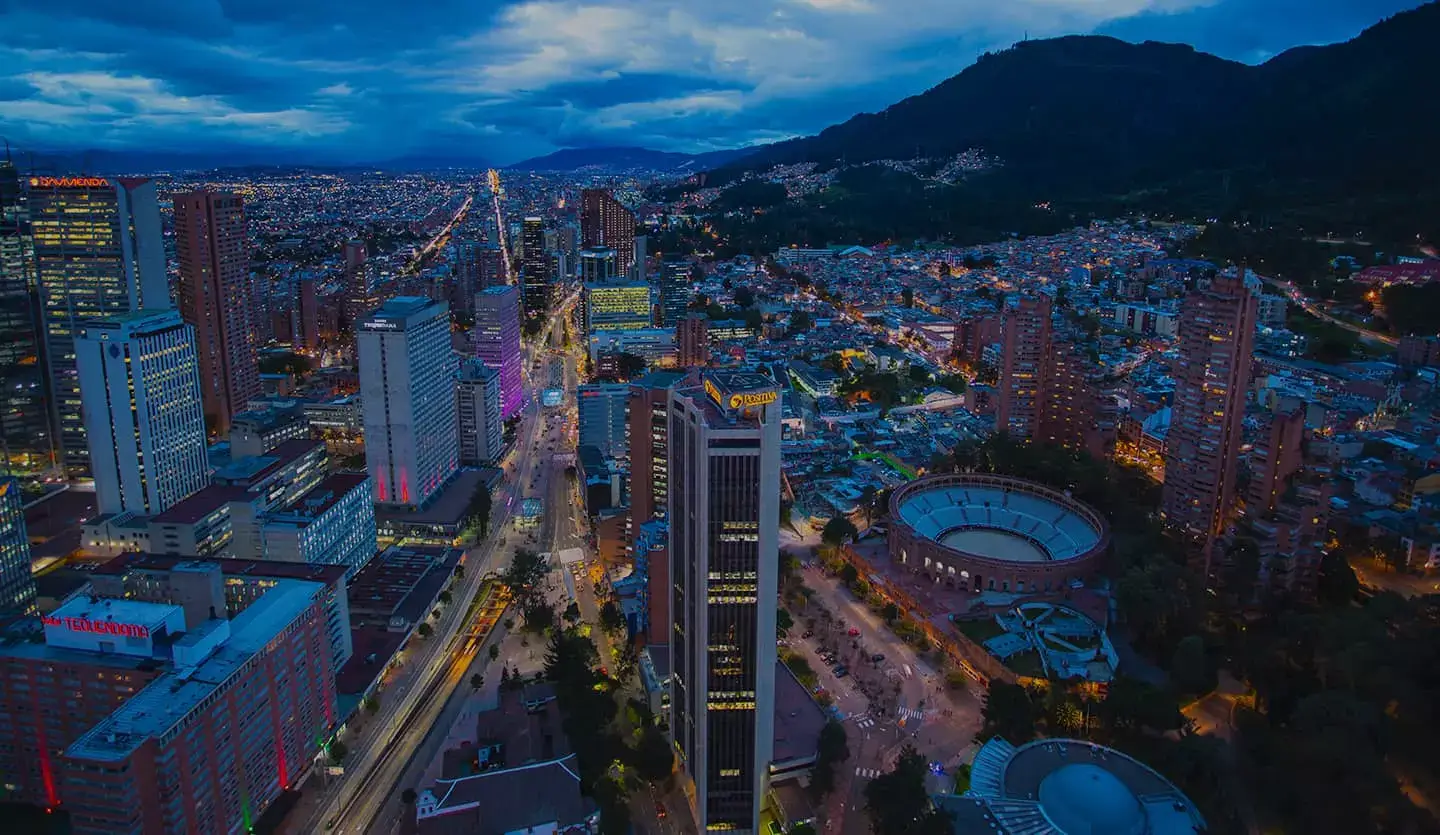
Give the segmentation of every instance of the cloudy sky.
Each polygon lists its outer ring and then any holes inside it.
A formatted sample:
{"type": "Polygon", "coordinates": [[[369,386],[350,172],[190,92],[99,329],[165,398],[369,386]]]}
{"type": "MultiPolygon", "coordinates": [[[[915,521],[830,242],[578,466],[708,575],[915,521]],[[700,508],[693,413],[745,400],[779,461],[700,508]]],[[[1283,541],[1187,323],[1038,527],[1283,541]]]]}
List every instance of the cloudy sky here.
{"type": "Polygon", "coordinates": [[[981,52],[1028,37],[1097,32],[1134,40],[1182,41],[1229,58],[1255,63],[1294,45],[1342,41],[1384,16],[1417,4],[1417,0],[408,0],[0,0],[0,135],[25,148],[176,151],[346,162],[425,154],[502,163],[564,147],[619,144],[692,151],[731,147],[809,133],[861,111],[876,110],[958,73],[981,52]]]}

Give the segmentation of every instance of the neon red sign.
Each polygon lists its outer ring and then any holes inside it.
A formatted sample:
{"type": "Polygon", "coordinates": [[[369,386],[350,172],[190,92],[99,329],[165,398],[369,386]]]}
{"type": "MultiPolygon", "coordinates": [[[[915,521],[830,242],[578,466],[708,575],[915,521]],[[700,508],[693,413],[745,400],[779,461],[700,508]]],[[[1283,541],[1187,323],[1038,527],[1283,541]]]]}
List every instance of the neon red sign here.
{"type": "Polygon", "coordinates": [[[102,178],[88,177],[66,177],[62,178],[50,177],[31,177],[30,182],[30,187],[51,188],[104,188],[110,185],[108,181],[102,178]]]}
{"type": "Polygon", "coordinates": [[[43,616],[42,621],[45,626],[63,627],[71,631],[85,633],[137,638],[148,638],[150,633],[148,627],[140,625],[92,620],[84,618],[43,616]]]}

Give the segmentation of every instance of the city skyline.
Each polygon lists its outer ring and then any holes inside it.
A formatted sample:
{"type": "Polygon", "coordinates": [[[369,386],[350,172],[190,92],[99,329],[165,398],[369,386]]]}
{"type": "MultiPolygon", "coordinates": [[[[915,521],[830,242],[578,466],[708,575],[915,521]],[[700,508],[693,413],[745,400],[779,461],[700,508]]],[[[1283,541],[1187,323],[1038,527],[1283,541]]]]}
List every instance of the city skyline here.
{"type": "Polygon", "coordinates": [[[1257,64],[1291,47],[1342,41],[1383,17],[1418,5],[1412,0],[1328,0],[1294,16],[1286,0],[1130,0],[1053,7],[1044,3],[986,4],[909,0],[752,0],[733,8],[688,1],[677,6],[556,2],[511,2],[481,9],[459,2],[424,18],[380,4],[342,19],[325,10],[223,10],[207,5],[119,12],[104,4],[67,10],[63,21],[48,9],[20,6],[0,15],[0,52],[13,70],[0,78],[0,133],[17,146],[40,151],[191,152],[198,142],[233,162],[381,162],[413,155],[444,155],[456,161],[507,163],[566,147],[637,145],[690,152],[749,146],[806,134],[922,91],[962,70],[982,54],[1021,40],[1081,33],[1185,43],[1228,59],[1257,64]],[[63,23],[65,47],[56,48],[54,34],[63,23]]]}

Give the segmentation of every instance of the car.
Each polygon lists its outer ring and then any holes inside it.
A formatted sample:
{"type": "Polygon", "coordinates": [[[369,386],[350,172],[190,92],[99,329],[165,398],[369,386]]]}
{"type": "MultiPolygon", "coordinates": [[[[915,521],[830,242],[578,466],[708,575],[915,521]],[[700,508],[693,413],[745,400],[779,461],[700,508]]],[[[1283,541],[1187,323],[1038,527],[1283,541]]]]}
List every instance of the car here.
{"type": "Polygon", "coordinates": [[[807,628],[802,634],[802,639],[808,639],[814,636],[814,631],[807,628]]]}
{"type": "Polygon", "coordinates": [[[851,637],[858,637],[860,634],[860,630],[855,627],[851,627],[847,633],[851,637]]]}
{"type": "Polygon", "coordinates": [[[841,665],[834,668],[833,673],[838,678],[842,678],[848,675],[848,667],[841,665]]]}
{"type": "Polygon", "coordinates": [[[656,800],[655,805],[655,812],[657,819],[665,819],[668,815],[668,811],[662,803],[656,800]]]}
{"type": "Polygon", "coordinates": [[[602,676],[609,676],[608,668],[604,666],[600,666],[598,670],[602,676]]]}
{"type": "Polygon", "coordinates": [[[885,660],[885,655],[881,653],[876,653],[871,656],[871,662],[877,663],[881,662],[885,660]]]}

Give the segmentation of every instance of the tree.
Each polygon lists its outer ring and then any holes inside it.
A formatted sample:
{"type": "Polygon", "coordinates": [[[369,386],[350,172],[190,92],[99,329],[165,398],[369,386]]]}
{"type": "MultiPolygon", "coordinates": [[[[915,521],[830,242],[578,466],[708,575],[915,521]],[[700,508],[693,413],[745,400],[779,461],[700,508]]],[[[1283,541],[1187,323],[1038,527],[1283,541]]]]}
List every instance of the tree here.
{"type": "Polygon", "coordinates": [[[364,698],[363,705],[364,709],[368,712],[372,714],[376,713],[379,708],[379,702],[378,697],[372,695],[364,698]]]}
{"type": "Polygon", "coordinates": [[[813,325],[813,321],[811,316],[808,311],[802,310],[798,310],[791,313],[787,330],[788,334],[793,336],[808,331],[813,325]]]}
{"type": "Polygon", "coordinates": [[[751,308],[755,303],[755,293],[747,286],[741,286],[734,291],[733,297],[735,304],[742,308],[751,308]]]}
{"type": "Polygon", "coordinates": [[[1214,688],[1216,675],[1208,656],[1203,638],[1198,635],[1191,635],[1181,640],[1177,645],[1172,660],[1170,672],[1179,692],[1196,695],[1208,692],[1214,688]]]}
{"type": "Polygon", "coordinates": [[[407,788],[401,793],[401,803],[407,806],[412,806],[415,804],[418,797],[417,792],[412,788],[407,788]]]}
{"type": "Polygon", "coordinates": [[[948,689],[958,692],[967,689],[969,685],[969,678],[967,674],[961,670],[951,670],[946,675],[946,684],[948,689]]]}
{"type": "Polygon", "coordinates": [[[627,628],[626,620],[615,601],[607,600],[600,610],[600,620],[602,629],[611,634],[616,634],[627,628]]]}
{"type": "Polygon", "coordinates": [[[649,723],[643,730],[635,751],[635,762],[636,768],[642,778],[651,783],[661,782],[672,775],[674,768],[673,748],[662,731],[655,725],[649,723]]]}
{"type": "Polygon", "coordinates": [[[848,739],[844,725],[832,719],[827,721],[819,736],[816,762],[812,770],[809,788],[813,799],[817,801],[833,791],[837,774],[837,766],[849,758],[848,739]]]}
{"type": "Polygon", "coordinates": [[[348,753],[348,748],[343,741],[337,738],[328,745],[327,752],[333,764],[339,764],[344,760],[348,753]]]}
{"type": "Polygon", "coordinates": [[[416,630],[418,635],[423,638],[429,638],[433,633],[433,628],[427,623],[422,622],[416,630]]]}
{"type": "Polygon", "coordinates": [[[794,624],[793,619],[787,610],[782,608],[777,610],[776,617],[777,632],[783,636],[794,624]]]}
{"type": "Polygon", "coordinates": [[[555,623],[555,614],[552,608],[541,600],[532,604],[524,610],[525,629],[535,634],[539,634],[553,627],[555,623]]]}
{"type": "Polygon", "coordinates": [[[1342,549],[1337,548],[1325,554],[1322,559],[1318,570],[1317,585],[1317,596],[1322,602],[1335,606],[1347,605],[1354,600],[1359,590],[1359,582],[1342,549]]]}
{"type": "Polygon", "coordinates": [[[562,616],[564,620],[573,625],[579,622],[581,618],[581,613],[577,602],[571,601],[563,612],[562,616]]]}
{"type": "Polygon", "coordinates": [[[479,673],[473,673],[470,678],[470,682],[473,691],[479,691],[484,685],[484,676],[479,673]]]}
{"type": "Polygon", "coordinates": [[[897,605],[892,602],[887,602],[882,608],[880,613],[887,623],[893,623],[900,617],[901,613],[897,605]]]}
{"type": "Polygon", "coordinates": [[[490,660],[493,661],[498,659],[500,652],[499,646],[492,644],[489,648],[488,653],[490,660]]]}
{"type": "Polygon", "coordinates": [[[848,540],[853,541],[858,535],[858,529],[849,519],[843,516],[837,516],[828,521],[822,530],[821,538],[824,543],[833,547],[837,547],[843,544],[848,540]]]}
{"type": "Polygon", "coordinates": [[[1015,745],[1023,744],[1035,736],[1036,709],[1027,691],[1021,685],[991,679],[982,710],[983,725],[976,735],[976,741],[981,743],[999,735],[1015,745]]]}
{"type": "Polygon", "coordinates": [[[950,822],[947,814],[932,806],[924,784],[927,770],[924,758],[907,743],[892,770],[872,780],[864,789],[865,807],[873,831],[878,835],[950,835],[950,822]]]}
{"type": "Polygon", "coordinates": [[[909,287],[903,288],[901,293],[903,306],[908,308],[913,307],[914,299],[914,293],[913,289],[909,287]]]}
{"type": "Polygon", "coordinates": [[[540,596],[540,585],[548,571],[548,565],[538,553],[525,549],[517,549],[508,568],[501,577],[501,582],[507,589],[522,611],[532,606],[540,596]]]}
{"type": "Polygon", "coordinates": [[[443,590],[438,596],[438,600],[443,604],[447,605],[453,601],[453,594],[448,590],[443,590]]]}
{"type": "Polygon", "coordinates": [[[482,480],[476,487],[471,496],[467,509],[467,516],[472,524],[476,525],[481,539],[488,535],[488,527],[492,509],[492,497],[489,489],[482,480]]]}

